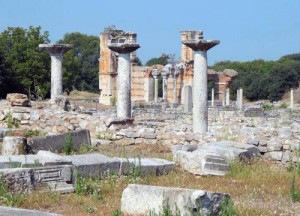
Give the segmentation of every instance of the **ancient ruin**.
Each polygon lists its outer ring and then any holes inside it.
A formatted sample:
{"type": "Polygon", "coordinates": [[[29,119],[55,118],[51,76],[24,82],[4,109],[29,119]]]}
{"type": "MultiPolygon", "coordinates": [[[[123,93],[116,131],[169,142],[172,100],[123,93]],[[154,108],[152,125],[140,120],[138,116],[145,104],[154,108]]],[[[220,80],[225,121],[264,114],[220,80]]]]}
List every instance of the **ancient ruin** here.
{"type": "Polygon", "coordinates": [[[68,50],[72,49],[73,45],[67,44],[40,44],[39,47],[40,48],[46,51],[50,54],[51,58],[51,99],[54,100],[59,96],[62,96],[63,92],[62,77],[62,64],[63,56],[68,50]]]}
{"type": "MultiPolygon", "coordinates": [[[[181,31],[182,47],[181,59],[166,65],[155,65],[151,67],[136,66],[137,34],[107,27],[100,36],[101,55],[100,60],[100,103],[109,104],[116,103],[116,108],[112,106],[99,106],[98,100],[92,104],[85,99],[79,101],[69,96],[69,109],[58,109],[45,101],[30,101],[26,95],[16,94],[7,94],[7,100],[0,100],[0,143],[1,147],[0,166],[1,184],[7,186],[6,190],[9,197],[17,195],[27,196],[36,195],[35,191],[41,191],[46,198],[46,205],[51,206],[50,201],[55,203],[65,194],[63,199],[67,199],[69,193],[77,193],[80,197],[76,203],[86,213],[102,214],[102,207],[113,206],[108,212],[117,215],[123,214],[134,215],[158,215],[164,211],[176,215],[218,215],[223,211],[233,210],[231,199],[240,207],[252,207],[252,202],[261,206],[261,201],[270,189],[264,190],[268,183],[265,179],[251,174],[260,171],[265,174],[273,173],[277,185],[283,177],[285,182],[291,175],[286,173],[278,177],[279,173],[299,165],[299,149],[300,123],[299,104],[294,101],[292,89],[290,93],[289,106],[282,103],[271,104],[264,101],[259,103],[243,100],[243,89],[238,89],[236,97],[230,94],[230,85],[238,72],[228,69],[218,73],[207,68],[207,51],[220,42],[205,40],[201,31],[181,31]],[[158,95],[158,79],[161,75],[163,83],[163,94],[161,99],[158,95]],[[213,82],[210,103],[208,99],[208,82],[213,82]],[[245,179],[255,183],[253,188],[248,186],[245,179]],[[86,205],[86,200],[97,207],[86,205]],[[257,167],[257,163],[264,164],[264,167],[257,167]],[[79,109],[78,102],[85,104],[79,109]],[[115,203],[116,196],[122,199],[115,203]]],[[[39,45],[50,53],[53,63],[52,67],[53,84],[51,88],[51,99],[62,97],[61,66],[62,54],[72,47],[68,45],[39,45]]],[[[300,207],[287,208],[287,187],[283,186],[266,199],[263,204],[281,206],[280,215],[297,215],[300,207]]],[[[40,211],[4,207],[0,208],[0,214],[19,214],[58,215],[40,211]]],[[[0,196],[4,200],[9,198],[0,196]]]]}
{"type": "MultiPolygon", "coordinates": [[[[164,94],[163,98],[167,97],[168,102],[173,103],[178,103],[183,104],[184,98],[184,90],[185,86],[192,86],[192,82],[194,74],[194,51],[189,47],[183,44],[182,43],[180,62],[175,63],[165,66],[157,65],[150,67],[136,65],[136,52],[132,52],[130,55],[131,69],[131,100],[134,101],[155,102],[155,78],[152,73],[153,70],[158,70],[164,78],[164,94]]],[[[100,49],[99,72],[99,83],[100,95],[99,102],[104,104],[111,105],[113,100],[117,99],[117,91],[118,87],[117,83],[118,71],[118,53],[110,50],[108,46],[110,41],[123,43],[127,40],[131,43],[136,43],[137,34],[132,32],[127,32],[113,28],[106,28],[100,35],[100,49]]],[[[222,93],[230,84],[237,75],[237,72],[230,70],[225,70],[222,72],[216,72],[208,69],[208,74],[207,76],[208,82],[214,82],[215,95],[215,99],[222,100],[222,93]]],[[[202,32],[180,31],[182,41],[195,39],[194,37],[200,36],[202,32]]]]}

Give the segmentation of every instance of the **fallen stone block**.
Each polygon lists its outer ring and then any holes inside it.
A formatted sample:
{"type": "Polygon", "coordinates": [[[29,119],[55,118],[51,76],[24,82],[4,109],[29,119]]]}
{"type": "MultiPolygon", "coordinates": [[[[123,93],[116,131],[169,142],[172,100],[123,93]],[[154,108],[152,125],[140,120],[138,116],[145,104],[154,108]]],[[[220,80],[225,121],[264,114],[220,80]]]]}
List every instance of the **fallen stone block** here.
{"type": "Polygon", "coordinates": [[[198,175],[213,175],[222,176],[226,175],[229,171],[229,164],[225,159],[225,158],[217,154],[204,151],[197,150],[189,152],[189,151],[180,150],[173,153],[174,160],[185,170],[186,170],[191,173],[198,175]]]}
{"type": "Polygon", "coordinates": [[[83,129],[83,130],[70,131],[70,132],[62,134],[43,137],[39,137],[29,138],[27,139],[27,143],[30,148],[31,153],[35,153],[40,150],[54,151],[58,151],[62,149],[67,140],[69,136],[72,140],[73,145],[74,149],[79,149],[81,145],[91,145],[91,140],[89,130],[87,130],[83,129]]]}
{"type": "Polygon", "coordinates": [[[119,172],[120,164],[120,160],[96,153],[93,153],[89,154],[79,155],[63,156],[63,159],[64,158],[71,161],[74,166],[74,170],[73,175],[75,175],[74,179],[78,174],[80,177],[87,178],[93,176],[101,175],[105,175],[111,173],[118,174],[119,172]]]}
{"type": "Polygon", "coordinates": [[[120,170],[119,174],[124,175],[132,174],[143,175],[162,175],[167,173],[175,168],[175,162],[168,161],[163,159],[151,158],[127,158],[129,159],[123,158],[118,158],[120,161],[120,170]]]}
{"type": "Polygon", "coordinates": [[[184,215],[188,216],[197,214],[202,215],[219,215],[221,209],[221,205],[224,199],[229,199],[230,195],[228,194],[189,189],[176,188],[153,186],[133,184],[129,184],[127,188],[123,192],[121,200],[121,210],[123,214],[128,215],[146,215],[153,214],[157,215],[162,214],[164,209],[168,208],[173,215],[184,215]]]}
{"type": "Polygon", "coordinates": [[[42,212],[43,211],[30,210],[18,208],[7,207],[5,206],[0,206],[0,215],[18,216],[36,216],[34,215],[43,216],[60,216],[62,215],[52,213],[42,212]]]}
{"type": "Polygon", "coordinates": [[[27,146],[26,139],[25,137],[6,136],[5,136],[3,139],[2,151],[2,155],[20,155],[25,154],[27,146]]]}
{"type": "Polygon", "coordinates": [[[22,94],[18,93],[10,93],[12,94],[7,94],[6,100],[8,101],[11,106],[23,106],[25,107],[30,106],[30,102],[27,96],[27,95],[22,94]]]}
{"type": "MultiPolygon", "coordinates": [[[[0,169],[0,176],[2,181],[4,181],[7,186],[7,190],[12,193],[15,194],[26,194],[32,192],[32,190],[34,190],[35,185],[34,174],[34,170],[29,168],[12,168],[10,169],[0,169]]],[[[1,216],[1,212],[0,210],[0,214],[1,216]]]]}
{"type": "Polygon", "coordinates": [[[260,156],[260,152],[258,148],[257,148],[252,145],[242,144],[230,141],[220,141],[212,143],[207,143],[195,145],[177,145],[172,147],[172,151],[174,160],[184,169],[194,174],[203,175],[218,175],[222,176],[227,174],[229,171],[229,165],[232,160],[238,159],[242,160],[249,159],[260,156]]]}

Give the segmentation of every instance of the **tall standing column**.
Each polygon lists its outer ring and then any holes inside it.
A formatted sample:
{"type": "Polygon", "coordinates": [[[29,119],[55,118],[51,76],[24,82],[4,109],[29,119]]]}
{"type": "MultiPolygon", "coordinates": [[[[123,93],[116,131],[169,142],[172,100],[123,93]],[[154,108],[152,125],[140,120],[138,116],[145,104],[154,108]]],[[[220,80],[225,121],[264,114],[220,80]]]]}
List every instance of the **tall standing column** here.
{"type": "Polygon", "coordinates": [[[57,97],[62,95],[63,93],[62,72],[62,62],[64,53],[71,49],[74,46],[70,44],[40,44],[39,47],[40,48],[47,51],[50,54],[51,58],[51,100],[53,100],[57,97]]]}
{"type": "Polygon", "coordinates": [[[158,77],[160,73],[159,74],[158,69],[153,69],[152,73],[151,73],[153,77],[155,82],[154,95],[154,102],[157,103],[158,101],[158,77]]]}
{"type": "Polygon", "coordinates": [[[168,78],[170,74],[170,72],[168,71],[163,71],[161,74],[163,78],[163,101],[166,102],[167,102],[168,94],[168,78]]]}
{"type": "Polygon", "coordinates": [[[212,40],[204,40],[201,34],[200,37],[192,40],[185,40],[181,42],[192,49],[193,49],[194,53],[194,69],[193,88],[192,92],[193,96],[193,133],[204,133],[208,131],[208,117],[207,94],[207,51],[211,48],[220,43],[220,42],[216,40],[210,41],[212,40]]]}
{"type": "Polygon", "coordinates": [[[226,104],[226,94],[224,89],[222,92],[222,106],[225,106],[226,104]]]}
{"type": "Polygon", "coordinates": [[[240,98],[240,89],[238,89],[236,93],[236,106],[239,110],[240,108],[240,100],[239,102],[240,98]]]}
{"type": "Polygon", "coordinates": [[[294,107],[294,91],[292,88],[290,91],[290,109],[293,109],[294,107]]]}
{"type": "Polygon", "coordinates": [[[226,90],[226,106],[229,106],[230,104],[230,90],[228,87],[226,90]]]}
{"type": "Polygon", "coordinates": [[[214,88],[212,88],[211,91],[211,106],[214,107],[214,88]]]}
{"type": "Polygon", "coordinates": [[[125,43],[125,44],[112,43],[107,46],[113,51],[119,53],[118,60],[118,71],[117,69],[118,76],[117,83],[118,87],[117,98],[117,117],[120,118],[130,118],[131,116],[131,70],[130,53],[136,50],[140,47],[138,44],[129,44],[125,43]]]}
{"type": "Polygon", "coordinates": [[[243,108],[243,90],[241,87],[239,90],[239,109],[242,110],[243,108]]]}

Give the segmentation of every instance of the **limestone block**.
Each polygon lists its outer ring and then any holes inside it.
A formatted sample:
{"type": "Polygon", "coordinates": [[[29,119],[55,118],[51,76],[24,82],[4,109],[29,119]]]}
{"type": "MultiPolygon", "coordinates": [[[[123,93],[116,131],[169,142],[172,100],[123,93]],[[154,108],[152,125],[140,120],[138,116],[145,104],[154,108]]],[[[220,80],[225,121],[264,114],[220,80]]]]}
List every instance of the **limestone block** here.
{"type": "Polygon", "coordinates": [[[277,161],[281,161],[283,156],[283,152],[279,151],[275,151],[271,152],[268,152],[263,155],[268,159],[277,161]]]}
{"type": "Polygon", "coordinates": [[[61,216],[58,214],[56,214],[39,211],[33,210],[22,209],[20,208],[15,208],[3,206],[0,206],[0,215],[20,216],[31,216],[35,215],[42,216],[61,216]]]}
{"type": "Polygon", "coordinates": [[[280,138],[291,138],[292,134],[292,131],[290,127],[286,127],[284,128],[279,128],[278,130],[278,134],[280,138]]]}
{"type": "Polygon", "coordinates": [[[27,95],[16,93],[10,93],[12,94],[7,94],[6,100],[8,101],[11,106],[22,106],[26,107],[30,106],[30,101],[28,99],[27,95]]]}
{"type": "MultiPolygon", "coordinates": [[[[31,192],[34,188],[35,184],[34,177],[34,173],[33,169],[27,168],[11,168],[9,169],[1,169],[0,171],[0,175],[3,180],[4,180],[8,187],[8,191],[14,194],[26,194],[31,192]]],[[[0,210],[0,214],[1,216],[1,212],[0,210]]]]}
{"type": "Polygon", "coordinates": [[[173,215],[184,215],[188,216],[193,215],[193,212],[199,212],[203,215],[219,215],[220,211],[220,207],[223,199],[231,197],[230,195],[221,193],[211,192],[200,190],[187,189],[166,187],[152,186],[145,185],[129,184],[127,188],[123,192],[121,200],[121,211],[126,215],[145,215],[154,214],[161,215],[164,208],[168,207],[173,215]]]}
{"type": "MultiPolygon", "coordinates": [[[[75,131],[70,131],[72,132],[57,135],[53,135],[44,137],[37,137],[29,138],[28,137],[27,142],[30,147],[32,152],[36,152],[40,150],[61,150],[61,149],[66,142],[67,137],[70,136],[72,139],[73,145],[75,149],[79,149],[81,145],[91,145],[91,143],[90,134],[88,130],[77,130],[75,131]]],[[[52,127],[52,133],[54,129],[58,131],[59,131],[65,128],[62,126],[56,126],[52,127]]]]}
{"type": "Polygon", "coordinates": [[[25,154],[26,150],[26,146],[27,146],[26,142],[26,138],[24,137],[15,137],[7,136],[3,138],[2,153],[2,155],[16,155],[25,154]]]}
{"type": "Polygon", "coordinates": [[[120,166],[120,170],[119,174],[126,175],[130,172],[140,172],[141,175],[162,175],[167,173],[175,168],[175,162],[168,161],[163,159],[151,158],[117,158],[119,159],[121,164],[120,166]]]}
{"type": "Polygon", "coordinates": [[[184,151],[180,150],[173,152],[173,154],[174,160],[184,169],[191,173],[198,175],[213,175],[222,176],[226,175],[229,171],[229,163],[226,162],[225,158],[220,156],[220,155],[203,151],[198,151],[196,150],[191,152],[189,151],[184,151]]]}
{"type": "Polygon", "coordinates": [[[78,155],[64,156],[63,158],[71,161],[74,166],[75,166],[73,174],[74,176],[77,172],[81,177],[87,178],[92,176],[103,175],[111,173],[117,174],[119,173],[120,161],[119,159],[107,157],[107,156],[96,153],[92,153],[90,154],[78,155]]]}

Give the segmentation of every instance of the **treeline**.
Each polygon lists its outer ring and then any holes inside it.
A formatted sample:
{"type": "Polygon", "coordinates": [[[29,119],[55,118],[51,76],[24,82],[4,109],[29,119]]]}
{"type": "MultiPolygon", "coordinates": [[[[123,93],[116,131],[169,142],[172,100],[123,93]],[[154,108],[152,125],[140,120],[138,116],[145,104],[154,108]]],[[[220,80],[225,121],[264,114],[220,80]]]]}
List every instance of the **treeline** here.
{"type": "Polygon", "coordinates": [[[243,88],[245,97],[252,101],[256,100],[267,99],[271,101],[276,101],[281,99],[285,92],[289,91],[292,88],[296,88],[299,86],[300,76],[300,53],[283,56],[277,61],[272,61],[256,60],[248,62],[228,61],[224,61],[214,64],[211,68],[216,71],[222,71],[227,68],[236,70],[240,73],[235,80],[231,83],[230,89],[232,94],[235,95],[238,88],[243,88]]]}
{"type": "MultiPolygon", "coordinates": [[[[27,94],[32,99],[40,99],[49,98],[51,82],[50,55],[38,48],[39,44],[50,43],[48,31],[41,32],[41,27],[30,27],[26,29],[18,27],[14,28],[10,27],[0,33],[0,98],[5,98],[7,93],[11,93],[15,92],[27,94]]],[[[75,47],[64,55],[63,64],[63,87],[66,92],[74,90],[81,90],[94,92],[98,91],[98,79],[99,38],[96,36],[91,36],[79,33],[68,33],[57,43],[66,43],[73,44],[75,47]]]]}

